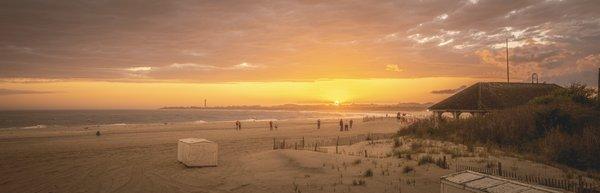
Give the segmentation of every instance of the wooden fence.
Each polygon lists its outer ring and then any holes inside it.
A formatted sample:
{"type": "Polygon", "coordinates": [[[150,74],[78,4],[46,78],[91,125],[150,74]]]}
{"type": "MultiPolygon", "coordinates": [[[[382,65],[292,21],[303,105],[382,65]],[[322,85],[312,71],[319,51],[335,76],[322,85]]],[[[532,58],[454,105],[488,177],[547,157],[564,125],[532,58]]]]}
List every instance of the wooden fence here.
{"type": "Polygon", "coordinates": [[[354,136],[320,137],[304,138],[306,137],[298,138],[273,138],[273,149],[287,149],[308,150],[319,151],[318,147],[329,146],[339,146],[350,145],[361,142],[366,141],[371,141],[383,139],[390,139],[395,133],[372,133],[368,134],[356,135],[354,136]]]}
{"type": "Polygon", "coordinates": [[[470,166],[455,164],[455,170],[458,171],[469,170],[486,174],[504,177],[505,178],[532,184],[537,184],[549,187],[556,188],[579,193],[600,193],[600,184],[592,182],[585,182],[580,175],[578,179],[569,180],[571,179],[560,179],[545,177],[534,175],[529,175],[519,174],[515,172],[510,171],[502,170],[502,166],[500,162],[497,167],[482,167],[470,166]]]}

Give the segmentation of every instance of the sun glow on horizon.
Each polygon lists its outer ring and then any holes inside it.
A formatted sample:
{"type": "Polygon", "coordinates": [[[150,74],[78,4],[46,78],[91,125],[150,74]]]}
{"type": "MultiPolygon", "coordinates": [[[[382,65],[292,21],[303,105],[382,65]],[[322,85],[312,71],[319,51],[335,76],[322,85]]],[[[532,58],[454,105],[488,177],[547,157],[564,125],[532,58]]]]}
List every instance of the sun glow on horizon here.
{"type": "Polygon", "coordinates": [[[30,92],[0,95],[0,109],[154,109],[166,106],[202,106],[205,98],[210,106],[251,105],[261,105],[265,106],[287,104],[326,104],[340,105],[346,103],[380,103],[393,104],[401,102],[417,102],[422,103],[439,101],[448,95],[431,94],[432,90],[454,88],[458,85],[467,85],[481,80],[469,78],[437,77],[437,78],[397,79],[337,79],[300,82],[248,82],[226,83],[177,83],[155,82],[113,82],[91,81],[55,82],[27,83],[14,83],[0,82],[1,87],[16,91],[21,90],[30,92]]]}

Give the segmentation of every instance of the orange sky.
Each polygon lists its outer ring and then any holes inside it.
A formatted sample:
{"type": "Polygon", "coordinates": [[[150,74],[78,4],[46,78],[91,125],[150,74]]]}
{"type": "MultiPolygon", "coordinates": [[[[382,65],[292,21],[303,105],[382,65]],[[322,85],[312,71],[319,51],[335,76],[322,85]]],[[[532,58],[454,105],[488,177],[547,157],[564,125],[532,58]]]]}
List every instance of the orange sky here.
{"type": "Polygon", "coordinates": [[[437,101],[448,96],[447,94],[431,94],[431,90],[441,90],[458,85],[468,85],[478,80],[467,78],[440,78],[392,79],[347,79],[319,80],[308,82],[250,82],[228,83],[151,83],[88,81],[53,82],[33,83],[6,83],[0,84],[4,88],[24,91],[34,89],[37,93],[1,95],[0,108],[7,109],[148,109],[158,108],[164,106],[188,106],[192,105],[201,106],[206,97],[210,106],[237,105],[274,105],[290,103],[332,103],[336,101],[347,103],[375,103],[426,102],[437,101]]]}
{"type": "Polygon", "coordinates": [[[0,109],[73,109],[82,108],[103,109],[201,105],[205,97],[211,105],[265,105],[340,101],[362,103],[436,102],[477,81],[504,81],[506,72],[504,43],[508,38],[510,49],[510,72],[512,82],[529,82],[532,73],[538,73],[540,81],[565,85],[577,81],[594,87],[600,60],[600,3],[596,1],[525,0],[420,0],[300,1],[49,1],[8,0],[0,3],[0,109]]]}

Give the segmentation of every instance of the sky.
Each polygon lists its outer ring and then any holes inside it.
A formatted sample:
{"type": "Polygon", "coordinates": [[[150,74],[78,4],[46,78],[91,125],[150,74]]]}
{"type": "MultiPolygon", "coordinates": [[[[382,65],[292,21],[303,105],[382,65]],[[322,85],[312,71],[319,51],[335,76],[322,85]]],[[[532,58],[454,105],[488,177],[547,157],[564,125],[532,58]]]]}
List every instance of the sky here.
{"type": "Polygon", "coordinates": [[[111,109],[201,105],[206,98],[210,105],[273,105],[291,103],[367,103],[436,102],[478,81],[506,81],[505,42],[508,38],[511,82],[531,82],[531,73],[537,73],[541,82],[566,85],[577,81],[595,87],[600,60],[600,0],[429,0],[283,1],[141,1],[119,0],[83,1],[52,1],[0,0],[0,109],[111,109]]]}

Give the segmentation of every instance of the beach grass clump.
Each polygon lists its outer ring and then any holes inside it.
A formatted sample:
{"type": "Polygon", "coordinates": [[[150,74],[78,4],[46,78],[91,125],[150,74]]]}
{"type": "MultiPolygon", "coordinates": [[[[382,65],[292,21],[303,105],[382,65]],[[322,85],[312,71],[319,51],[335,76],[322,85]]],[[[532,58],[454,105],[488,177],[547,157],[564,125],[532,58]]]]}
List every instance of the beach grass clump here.
{"type": "Polygon", "coordinates": [[[366,170],[363,174],[364,177],[372,177],[373,175],[373,170],[369,168],[369,169],[366,170]]]}
{"type": "Polygon", "coordinates": [[[446,157],[444,157],[436,159],[435,164],[439,167],[443,169],[448,169],[449,167],[449,166],[445,158],[446,157]]]}
{"type": "Polygon", "coordinates": [[[419,166],[422,165],[428,164],[435,163],[435,161],[432,156],[428,155],[424,155],[419,158],[418,163],[419,166]]]}
{"type": "Polygon", "coordinates": [[[402,139],[399,137],[394,137],[394,147],[397,148],[403,145],[402,139]]]}
{"type": "Polygon", "coordinates": [[[415,142],[411,143],[410,147],[413,152],[419,152],[423,146],[422,143],[418,142],[415,142]]]}
{"type": "Polygon", "coordinates": [[[352,183],[353,186],[366,186],[366,181],[363,179],[354,179],[352,183]]]}
{"type": "Polygon", "coordinates": [[[405,165],[402,169],[402,173],[406,174],[411,172],[415,172],[415,171],[414,167],[406,165],[406,167],[405,165]]]}
{"type": "Polygon", "coordinates": [[[452,159],[453,158],[462,157],[463,155],[459,149],[455,147],[453,148],[443,148],[442,151],[443,154],[450,155],[452,159]]]}

